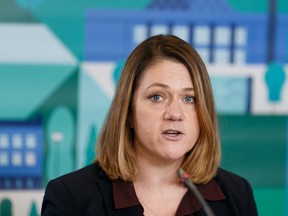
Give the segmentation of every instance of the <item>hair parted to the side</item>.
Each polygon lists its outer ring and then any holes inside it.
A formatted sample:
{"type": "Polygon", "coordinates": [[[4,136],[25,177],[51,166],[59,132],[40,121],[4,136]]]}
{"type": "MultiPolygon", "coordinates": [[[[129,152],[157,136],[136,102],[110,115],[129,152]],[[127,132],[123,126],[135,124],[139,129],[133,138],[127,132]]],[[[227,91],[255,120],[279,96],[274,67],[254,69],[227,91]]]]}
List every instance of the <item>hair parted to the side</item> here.
{"type": "Polygon", "coordinates": [[[96,160],[111,179],[115,179],[120,178],[126,181],[133,181],[137,174],[137,159],[133,142],[133,131],[130,126],[131,105],[134,92],[141,80],[142,75],[145,70],[159,60],[170,59],[175,60],[185,65],[191,76],[195,91],[196,101],[196,107],[200,130],[200,134],[197,142],[193,149],[186,154],[181,167],[190,175],[191,180],[195,183],[202,184],[206,183],[215,176],[220,162],[221,155],[218,126],[212,90],[208,73],[205,65],[196,51],[187,43],[178,37],[171,35],[157,35],[147,39],[137,46],[132,52],[128,58],[125,65],[113,100],[105,122],[100,133],[97,144],[96,160]]]}

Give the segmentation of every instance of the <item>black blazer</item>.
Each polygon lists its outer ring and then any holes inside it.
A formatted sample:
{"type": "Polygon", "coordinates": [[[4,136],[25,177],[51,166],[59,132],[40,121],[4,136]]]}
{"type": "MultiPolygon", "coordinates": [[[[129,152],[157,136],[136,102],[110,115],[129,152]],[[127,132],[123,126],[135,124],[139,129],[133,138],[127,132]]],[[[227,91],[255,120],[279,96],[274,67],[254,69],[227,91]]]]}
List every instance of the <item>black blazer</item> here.
{"type": "MultiPolygon", "coordinates": [[[[104,171],[100,168],[98,164],[92,164],[77,171],[76,171],[53,180],[48,183],[42,205],[41,214],[43,216],[127,216],[138,216],[143,215],[143,209],[141,205],[134,206],[134,207],[114,210],[114,207],[112,191],[112,183],[107,177],[104,171]]],[[[216,216],[258,216],[257,211],[251,188],[248,182],[244,179],[236,175],[222,169],[219,169],[215,179],[222,191],[226,195],[226,200],[212,201],[208,201],[209,204],[216,216]]],[[[206,216],[202,208],[193,215],[198,216],[206,216]]]]}

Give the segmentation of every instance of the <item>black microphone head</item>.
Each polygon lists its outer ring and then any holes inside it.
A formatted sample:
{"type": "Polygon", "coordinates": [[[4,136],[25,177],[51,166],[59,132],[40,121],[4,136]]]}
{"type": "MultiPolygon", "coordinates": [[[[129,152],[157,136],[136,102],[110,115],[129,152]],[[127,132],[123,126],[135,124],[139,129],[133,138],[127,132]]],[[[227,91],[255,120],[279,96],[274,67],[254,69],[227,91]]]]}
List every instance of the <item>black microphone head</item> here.
{"type": "Polygon", "coordinates": [[[181,168],[177,170],[177,173],[180,179],[184,180],[186,178],[185,174],[186,176],[186,172],[181,168]]]}

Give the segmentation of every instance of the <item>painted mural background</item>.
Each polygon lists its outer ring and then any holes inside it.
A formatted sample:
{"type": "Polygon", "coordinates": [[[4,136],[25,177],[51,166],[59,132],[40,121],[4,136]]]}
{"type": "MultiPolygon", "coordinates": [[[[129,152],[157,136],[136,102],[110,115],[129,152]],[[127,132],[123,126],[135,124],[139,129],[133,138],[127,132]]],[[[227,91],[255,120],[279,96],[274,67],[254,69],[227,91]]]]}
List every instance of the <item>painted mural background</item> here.
{"type": "Polygon", "coordinates": [[[245,177],[251,182],[259,211],[260,216],[288,215],[287,207],[288,138],[288,2],[284,0],[147,0],[84,0],[0,0],[0,216],[33,216],[40,215],[41,203],[45,186],[50,179],[82,167],[92,162],[94,156],[94,145],[112,98],[124,61],[134,47],[146,38],[159,33],[177,35],[195,47],[206,63],[211,77],[218,112],[223,152],[222,166],[245,177]]]}

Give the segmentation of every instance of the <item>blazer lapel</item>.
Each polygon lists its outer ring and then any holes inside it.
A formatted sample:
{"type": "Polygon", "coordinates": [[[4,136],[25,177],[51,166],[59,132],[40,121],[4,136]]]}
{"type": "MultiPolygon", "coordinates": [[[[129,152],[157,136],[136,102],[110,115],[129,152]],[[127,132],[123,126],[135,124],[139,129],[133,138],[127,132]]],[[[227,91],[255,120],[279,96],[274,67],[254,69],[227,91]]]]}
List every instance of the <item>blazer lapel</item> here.
{"type": "Polygon", "coordinates": [[[103,198],[104,202],[104,206],[103,206],[106,210],[107,216],[143,216],[143,209],[141,205],[138,205],[126,208],[115,208],[113,193],[113,188],[112,181],[108,179],[108,178],[104,171],[100,171],[97,180],[96,178],[96,183],[98,186],[103,198]]]}

